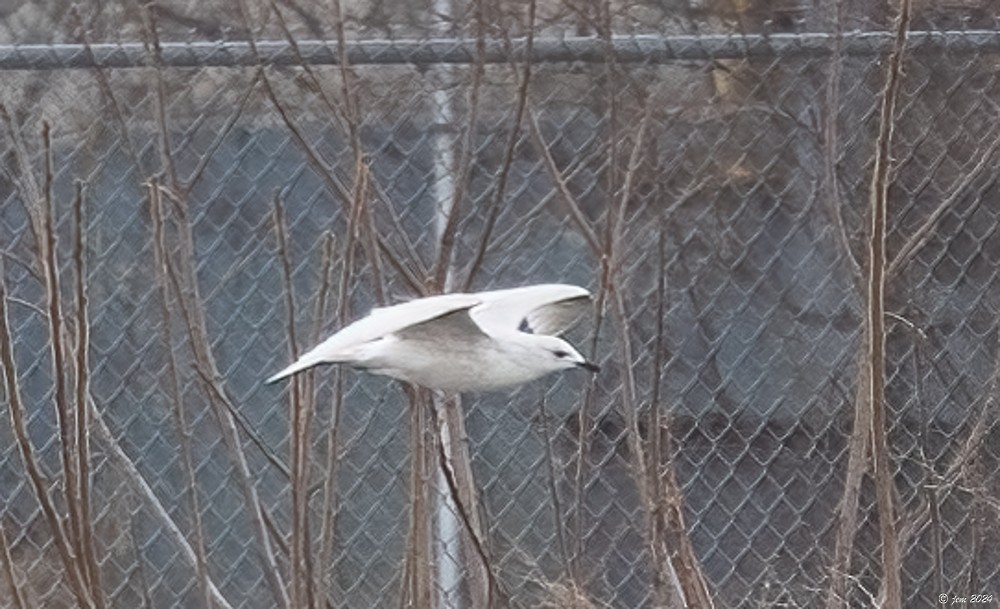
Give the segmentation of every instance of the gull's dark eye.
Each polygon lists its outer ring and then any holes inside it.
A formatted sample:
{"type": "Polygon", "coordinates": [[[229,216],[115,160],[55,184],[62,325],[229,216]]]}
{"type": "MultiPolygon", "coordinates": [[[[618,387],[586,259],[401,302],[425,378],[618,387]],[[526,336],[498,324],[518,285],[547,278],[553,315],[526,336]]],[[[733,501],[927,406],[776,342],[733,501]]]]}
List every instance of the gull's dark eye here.
{"type": "Polygon", "coordinates": [[[558,358],[564,358],[569,356],[569,353],[565,351],[561,350],[557,350],[552,353],[558,358]]]}

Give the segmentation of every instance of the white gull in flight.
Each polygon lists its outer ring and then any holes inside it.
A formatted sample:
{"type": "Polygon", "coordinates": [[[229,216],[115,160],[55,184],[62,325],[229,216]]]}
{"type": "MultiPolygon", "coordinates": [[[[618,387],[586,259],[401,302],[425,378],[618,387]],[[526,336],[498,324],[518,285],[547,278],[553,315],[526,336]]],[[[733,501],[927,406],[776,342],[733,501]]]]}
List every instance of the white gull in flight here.
{"type": "Polygon", "coordinates": [[[266,381],[272,383],[320,364],[341,364],[444,391],[457,392],[494,390],[522,384],[556,371],[578,368],[596,372],[598,368],[558,335],[574,324],[589,304],[590,293],[582,287],[560,284],[538,285],[468,294],[460,293],[431,296],[396,305],[374,309],[368,316],[348,325],[305,353],[292,364],[266,381]]]}

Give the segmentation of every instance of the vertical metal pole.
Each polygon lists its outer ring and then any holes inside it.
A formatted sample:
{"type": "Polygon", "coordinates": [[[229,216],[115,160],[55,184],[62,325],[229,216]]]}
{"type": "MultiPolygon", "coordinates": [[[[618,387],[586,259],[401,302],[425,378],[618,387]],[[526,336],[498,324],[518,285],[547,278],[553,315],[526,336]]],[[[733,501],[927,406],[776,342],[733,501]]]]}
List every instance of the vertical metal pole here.
{"type": "MultiPolygon", "coordinates": [[[[455,142],[454,107],[450,86],[452,66],[442,65],[436,68],[437,87],[433,95],[433,157],[434,229],[438,244],[446,226],[454,203],[455,142]]],[[[461,575],[459,562],[461,554],[460,532],[457,520],[457,508],[452,500],[443,469],[438,466],[435,479],[437,491],[434,504],[433,545],[437,564],[436,573],[437,604],[440,609],[461,609],[460,584],[461,575]]],[[[452,0],[435,0],[433,6],[438,20],[436,24],[439,35],[446,36],[451,28],[452,0]]],[[[451,445],[450,430],[444,411],[444,401],[434,396],[434,406],[438,413],[439,437],[443,450],[448,451],[451,445]]],[[[452,270],[448,267],[444,291],[450,291],[454,280],[452,270]]]]}

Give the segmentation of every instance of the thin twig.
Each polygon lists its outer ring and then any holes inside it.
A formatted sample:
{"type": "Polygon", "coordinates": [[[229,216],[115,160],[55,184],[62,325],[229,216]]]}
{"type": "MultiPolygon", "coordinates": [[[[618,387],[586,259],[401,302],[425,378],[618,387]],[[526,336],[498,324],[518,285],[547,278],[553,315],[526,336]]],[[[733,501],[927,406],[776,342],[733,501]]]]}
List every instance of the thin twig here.
{"type": "MultiPolygon", "coordinates": [[[[968,466],[974,459],[986,436],[997,421],[997,404],[1000,399],[1000,358],[994,363],[994,369],[988,385],[989,389],[981,395],[977,402],[983,402],[972,428],[961,445],[956,449],[945,470],[929,487],[928,491],[935,498],[945,498],[957,488],[966,474],[968,466]]],[[[928,524],[934,526],[935,509],[930,499],[925,499],[923,503],[909,512],[899,528],[900,547],[907,547],[928,524]]]]}
{"type": "Polygon", "coordinates": [[[823,152],[824,168],[823,183],[826,201],[836,229],[835,234],[839,242],[844,257],[849,261],[854,277],[860,278],[861,272],[860,265],[852,249],[843,216],[841,212],[846,206],[841,199],[837,162],[839,129],[838,125],[841,79],[844,61],[842,36],[843,0],[834,0],[830,9],[833,13],[834,46],[826,83],[825,110],[823,122],[823,152]]]}
{"type": "MultiPolygon", "coordinates": [[[[305,153],[307,160],[332,193],[340,197],[342,209],[350,212],[357,203],[360,192],[367,200],[367,187],[361,185],[355,180],[353,192],[347,187],[333,169],[326,164],[309,143],[301,129],[293,120],[279,99],[265,70],[262,66],[258,72],[266,94],[301,150],[305,153]]],[[[374,229],[374,225],[369,221],[365,226],[368,238],[362,241],[375,278],[374,288],[379,301],[382,301],[381,254],[391,257],[389,262],[395,267],[405,266],[393,252],[391,248],[374,229]]],[[[248,32],[252,31],[249,15],[244,1],[240,0],[237,5],[248,32]]],[[[255,39],[252,35],[249,40],[251,51],[259,63],[263,64],[255,39]]],[[[358,165],[364,165],[364,161],[356,155],[355,162],[355,177],[360,176],[358,165]]]]}
{"type": "Polygon", "coordinates": [[[93,603],[71,545],[67,538],[62,521],[48,493],[49,483],[44,477],[38,464],[27,431],[25,408],[21,401],[21,394],[13,352],[13,342],[9,329],[6,281],[2,261],[0,257],[0,361],[2,367],[12,431],[18,446],[24,466],[36,498],[48,524],[68,579],[68,583],[80,607],[92,607],[93,603]]]}
{"type": "Polygon", "coordinates": [[[92,579],[87,561],[83,560],[82,521],[80,514],[79,473],[78,452],[75,446],[75,413],[70,406],[66,378],[66,348],[64,344],[62,305],[58,273],[57,250],[58,246],[53,217],[53,181],[54,175],[49,122],[43,122],[42,133],[44,160],[44,181],[41,199],[36,210],[39,218],[40,236],[37,247],[46,287],[46,317],[49,327],[52,382],[54,386],[54,397],[60,441],[60,451],[67,507],[69,540],[75,556],[81,559],[76,564],[83,582],[89,586],[92,579]]]}
{"type": "MultiPolygon", "coordinates": [[[[37,202],[42,200],[41,186],[36,181],[35,176],[21,131],[15,123],[11,114],[5,103],[0,103],[0,117],[7,127],[17,171],[10,176],[21,195],[19,198],[30,221],[28,225],[33,243],[38,243],[40,239],[40,228],[38,224],[38,214],[33,212],[34,206],[37,202]]],[[[24,264],[40,282],[45,283],[41,272],[31,263],[24,264]]]]}
{"type": "MultiPolygon", "coordinates": [[[[350,101],[345,95],[345,104],[348,108],[346,113],[328,96],[311,64],[303,58],[296,36],[290,30],[276,2],[272,0],[269,4],[272,12],[275,16],[277,23],[290,47],[293,54],[297,61],[297,68],[301,69],[309,79],[310,83],[334,118],[349,131],[355,123],[350,107],[350,101]]],[[[338,42],[338,59],[337,63],[343,75],[347,62],[347,55],[338,42]]],[[[335,15],[335,22],[340,25],[340,9],[339,2],[335,0],[330,2],[332,8],[335,15]]],[[[338,30],[338,40],[342,34],[338,30]]]]}
{"type": "Polygon", "coordinates": [[[152,9],[152,3],[147,3],[142,12],[145,29],[147,49],[151,53],[156,86],[155,104],[159,141],[158,148],[160,152],[162,167],[166,171],[171,187],[179,187],[180,183],[174,162],[172,152],[173,148],[167,127],[168,123],[166,117],[166,99],[165,84],[163,76],[163,65],[160,46],[155,18],[155,13],[152,9]]]}
{"type": "Polygon", "coordinates": [[[263,564],[262,571],[279,605],[288,606],[287,590],[281,579],[273,549],[264,522],[263,509],[256,488],[253,484],[246,456],[240,443],[233,412],[237,410],[222,384],[211,346],[208,338],[204,308],[201,302],[194,262],[194,247],[190,215],[187,210],[186,201],[179,197],[173,200],[176,209],[181,218],[178,228],[180,243],[177,258],[179,273],[175,269],[170,257],[165,258],[167,275],[176,291],[175,297],[181,310],[187,332],[189,345],[194,356],[194,368],[207,390],[215,417],[225,446],[234,467],[234,475],[243,493],[252,521],[257,542],[257,550],[263,564]]]}
{"type": "Polygon", "coordinates": [[[601,245],[588,220],[570,190],[562,174],[558,168],[542,135],[536,114],[529,111],[529,124],[533,138],[549,172],[561,195],[561,199],[566,206],[571,219],[580,233],[585,239],[595,255],[600,255],[601,245]]]}
{"type": "MultiPolygon", "coordinates": [[[[354,160],[354,177],[352,190],[351,205],[356,208],[362,205],[365,215],[366,242],[372,267],[374,295],[377,302],[383,303],[385,299],[385,288],[382,269],[381,252],[389,249],[379,235],[369,205],[370,184],[375,182],[363,148],[361,137],[361,118],[356,90],[353,85],[355,75],[348,62],[346,49],[347,39],[344,27],[344,17],[340,0],[330,0],[334,13],[342,91],[346,114],[346,124],[354,160]]],[[[419,263],[419,259],[410,247],[410,263],[419,263]]],[[[395,220],[395,211],[390,202],[387,207],[395,220]]],[[[390,255],[390,259],[398,260],[398,256],[390,255]]],[[[399,262],[394,263],[401,266],[399,262]]]]}
{"type": "Polygon", "coordinates": [[[224,401],[223,404],[236,426],[253,446],[257,448],[268,462],[283,476],[290,481],[292,476],[290,467],[275,450],[263,439],[258,431],[248,419],[246,414],[229,401],[224,401]]]}
{"type": "MultiPolygon", "coordinates": [[[[162,192],[170,193],[174,211],[180,218],[178,225],[179,249],[177,258],[180,274],[175,273],[170,258],[166,258],[166,271],[176,289],[176,299],[180,306],[187,330],[188,340],[194,359],[194,367],[208,391],[210,403],[233,466],[235,475],[251,517],[264,577],[270,587],[275,600],[279,605],[288,606],[289,601],[286,587],[281,577],[271,540],[268,534],[259,495],[252,481],[248,463],[240,441],[233,412],[237,410],[230,399],[222,382],[208,335],[203,302],[200,294],[194,260],[195,256],[192,222],[186,198],[176,194],[180,189],[175,171],[169,174],[171,182],[162,192]]],[[[157,114],[160,135],[160,153],[165,167],[173,167],[172,151],[167,133],[164,96],[159,96],[158,102],[160,110],[157,114]]]]}
{"type": "Polygon", "coordinates": [[[548,424],[548,415],[545,405],[546,401],[544,393],[539,402],[542,435],[548,478],[548,485],[553,507],[553,524],[556,531],[557,544],[562,558],[564,574],[566,578],[570,578],[570,559],[565,534],[560,497],[556,482],[556,471],[551,443],[551,436],[548,424]]]}
{"type": "MultiPolygon", "coordinates": [[[[337,488],[339,469],[339,439],[340,423],[344,394],[343,371],[342,367],[337,367],[335,373],[331,420],[327,434],[327,452],[326,475],[323,482],[323,509],[321,522],[319,563],[321,567],[321,577],[322,588],[328,594],[332,593],[331,564],[336,532],[336,518],[339,513],[339,495],[337,488]]],[[[316,343],[322,325],[322,316],[325,311],[326,294],[331,284],[330,277],[333,271],[334,238],[329,233],[324,241],[322,285],[318,295],[312,343],[316,343]]],[[[343,326],[347,317],[347,299],[346,294],[351,266],[345,263],[342,269],[336,317],[343,326]]]]}
{"type": "Polygon", "coordinates": [[[905,264],[937,234],[934,230],[947,211],[953,207],[964,195],[973,182],[989,169],[992,176],[996,173],[996,164],[990,164],[1000,147],[1000,128],[994,130],[993,138],[986,150],[982,152],[978,161],[969,171],[965,172],[960,180],[952,189],[951,193],[941,201],[920,227],[909,237],[889,264],[886,272],[887,278],[893,278],[905,264]]]}
{"type": "Polygon", "coordinates": [[[203,521],[198,493],[198,485],[194,466],[191,443],[191,434],[184,411],[179,375],[174,354],[172,328],[173,321],[169,306],[170,298],[170,286],[166,271],[167,257],[162,211],[160,203],[160,192],[155,177],[147,185],[150,201],[150,211],[155,236],[153,245],[156,283],[159,289],[163,340],[166,353],[170,397],[173,405],[173,417],[180,443],[182,463],[187,481],[185,493],[194,523],[194,563],[204,609],[212,609],[212,597],[208,574],[203,521]]]}
{"type": "MultiPolygon", "coordinates": [[[[376,302],[382,304],[386,301],[386,286],[381,258],[382,253],[387,247],[381,246],[385,242],[377,230],[371,210],[369,192],[369,181],[372,173],[367,160],[363,155],[357,156],[354,186],[354,205],[360,207],[365,219],[364,225],[367,249],[369,253],[371,267],[373,294],[376,302]]],[[[395,258],[394,253],[390,258],[395,258]]]]}
{"type": "Polygon", "coordinates": [[[835,536],[834,555],[829,570],[830,583],[827,592],[826,609],[834,609],[847,605],[847,580],[849,576],[855,537],[857,530],[858,510],[861,482],[866,471],[869,448],[868,435],[870,427],[870,413],[864,393],[865,388],[868,384],[866,371],[862,370],[855,397],[853,428],[847,447],[848,455],[842,495],[838,506],[839,522],[835,536]]]}
{"type": "MultiPolygon", "coordinates": [[[[331,0],[330,5],[335,20],[342,91],[345,109],[341,109],[327,94],[314,70],[302,56],[297,42],[288,28],[283,16],[275,3],[271,1],[271,7],[299,65],[304,71],[331,114],[348,134],[356,164],[366,163],[360,134],[361,116],[358,110],[359,104],[353,83],[354,75],[347,58],[346,43],[342,11],[339,0],[331,0]]],[[[294,125],[270,89],[269,96],[295,137],[310,159],[311,163],[324,178],[332,179],[334,190],[346,201],[356,201],[358,189],[357,179],[354,185],[355,196],[347,196],[348,189],[336,178],[332,168],[325,165],[300,134],[298,127],[294,125]]],[[[385,205],[393,222],[393,227],[406,248],[409,263],[416,266],[416,276],[425,277],[427,272],[414,246],[403,229],[389,197],[369,172],[366,176],[369,187],[385,205]]],[[[374,261],[376,272],[381,268],[377,256],[381,252],[391,257],[390,262],[397,268],[401,266],[401,260],[387,243],[375,234],[379,246],[370,250],[376,257],[374,261]]],[[[414,273],[412,269],[406,268],[399,272],[406,274],[411,286],[421,286],[421,281],[413,279],[414,273]]],[[[260,79],[266,77],[261,70],[255,78],[260,79]]],[[[381,283],[376,276],[376,290],[381,283]]],[[[255,53],[257,48],[251,40],[255,53]]]]}
{"type": "MultiPolygon", "coordinates": [[[[644,509],[644,521],[655,578],[660,583],[658,594],[669,599],[668,604],[710,608],[714,606],[711,592],[689,539],[683,517],[683,497],[673,475],[660,476],[658,400],[652,404],[649,433],[656,437],[652,459],[645,449],[639,433],[636,399],[638,388],[633,366],[624,365],[622,409],[628,432],[627,440],[634,464],[634,476],[644,509]],[[674,594],[668,594],[666,586],[667,579],[673,586],[674,594]],[[661,481],[667,486],[661,493],[661,481]],[[671,542],[677,547],[666,547],[671,542]]],[[[601,285],[612,304],[612,316],[618,324],[620,359],[624,362],[633,362],[628,312],[626,308],[621,274],[626,214],[646,151],[645,138],[651,118],[652,106],[646,103],[638,125],[623,177],[616,207],[608,213],[605,228],[605,242],[601,257],[602,269],[601,285]]],[[[656,362],[661,358],[664,273],[665,256],[663,234],[661,224],[660,241],[659,313],[656,362]]],[[[610,167],[618,167],[612,150],[610,167]]],[[[616,149],[613,129],[609,147],[616,149]]],[[[659,385],[659,369],[653,380],[659,385]]],[[[615,193],[613,180],[608,190],[615,193]]],[[[612,108],[617,97],[612,96],[612,108]]]]}
{"type": "MultiPolygon", "coordinates": [[[[291,480],[291,472],[289,467],[275,451],[260,435],[247,418],[244,412],[236,407],[229,401],[222,402],[233,421],[251,443],[259,449],[261,453],[286,479],[291,480]]],[[[172,264],[164,264],[163,269],[169,285],[178,295],[185,291],[181,280],[172,264]]],[[[155,177],[148,183],[155,185],[158,194],[166,195],[177,208],[182,208],[184,204],[180,198],[162,185],[155,177]]],[[[183,299],[179,298],[175,301],[181,312],[181,316],[186,322],[193,319],[188,303],[183,299]]],[[[164,220],[161,213],[160,230],[165,231],[164,220]]],[[[163,251],[166,252],[166,244],[163,251]]]]}
{"type": "Polygon", "coordinates": [[[288,606],[287,590],[279,576],[278,566],[268,533],[267,516],[256,489],[251,482],[251,477],[245,455],[238,441],[238,435],[232,418],[225,416],[234,406],[222,387],[217,374],[211,377],[202,364],[194,363],[194,370],[199,377],[207,391],[211,402],[216,408],[212,409],[216,416],[216,421],[222,431],[223,444],[228,452],[235,471],[235,477],[248,501],[258,543],[258,552],[263,563],[262,569],[266,578],[274,580],[269,582],[275,594],[288,606]]]}
{"type": "MultiPolygon", "coordinates": [[[[92,399],[88,399],[88,407],[93,424],[92,430],[101,441],[111,463],[115,464],[118,470],[136,491],[138,496],[142,498],[153,516],[163,527],[165,533],[181,551],[181,555],[188,564],[197,569],[198,560],[196,554],[180,529],[156,494],[146,481],[131,458],[126,454],[108,427],[103,418],[97,411],[92,399]]],[[[225,597],[213,581],[209,578],[207,583],[212,602],[221,609],[232,609],[232,605],[225,597]]]]}
{"type": "Polygon", "coordinates": [[[635,178],[643,158],[645,136],[650,122],[651,106],[648,102],[637,129],[636,138],[628,162],[617,207],[609,219],[610,226],[609,233],[609,241],[606,249],[615,286],[619,284],[617,271],[620,265],[622,239],[625,223],[625,217],[631,197],[635,178]]]}
{"type": "Polygon", "coordinates": [[[81,543],[80,552],[84,559],[92,594],[99,608],[105,606],[104,589],[94,542],[93,522],[91,518],[89,432],[89,418],[85,402],[90,390],[89,383],[90,367],[89,356],[90,342],[86,272],[86,231],[84,227],[84,183],[77,180],[73,208],[73,256],[75,280],[76,331],[75,358],[76,377],[75,398],[75,423],[78,475],[77,485],[79,506],[81,543]]]}
{"type": "MultiPolygon", "coordinates": [[[[323,511],[321,527],[321,537],[320,560],[323,588],[329,593],[332,587],[330,566],[336,532],[336,520],[339,514],[340,498],[337,487],[339,481],[341,420],[344,397],[344,375],[342,367],[337,366],[335,374],[334,391],[331,417],[332,421],[327,436],[327,453],[326,474],[323,485],[323,511]]],[[[338,285],[336,318],[340,327],[345,326],[349,315],[350,288],[354,264],[359,217],[355,212],[348,215],[348,222],[338,285]]],[[[326,294],[330,284],[329,275],[332,270],[333,250],[333,237],[329,234],[325,243],[322,266],[324,270],[313,334],[315,343],[319,335],[326,294]]],[[[356,205],[354,210],[361,210],[356,205]]]]}
{"type": "Polygon", "coordinates": [[[452,259],[461,214],[462,204],[468,185],[475,153],[475,139],[478,117],[480,96],[484,72],[485,46],[485,27],[482,4],[484,0],[475,0],[474,9],[477,34],[476,41],[476,52],[472,68],[472,82],[469,92],[465,137],[463,141],[461,154],[456,173],[455,185],[447,212],[447,219],[444,227],[439,236],[433,284],[436,291],[443,290],[448,282],[448,276],[452,268],[452,259]]]}
{"type": "MultiPolygon", "coordinates": [[[[499,216],[506,191],[506,187],[516,148],[521,135],[521,129],[527,104],[529,83],[531,76],[531,60],[534,41],[534,32],[537,0],[528,0],[528,20],[525,47],[525,56],[530,59],[524,62],[523,73],[517,78],[516,66],[513,71],[518,82],[517,99],[515,113],[493,195],[488,207],[486,221],[479,239],[479,246],[467,272],[461,291],[469,290],[485,258],[497,220],[499,216]]],[[[505,40],[509,46],[509,39],[505,40]]]]}
{"type": "MultiPolygon", "coordinates": [[[[315,606],[311,556],[308,531],[308,499],[307,495],[308,479],[309,414],[306,410],[307,401],[303,399],[303,380],[296,377],[291,384],[290,409],[290,445],[292,472],[291,484],[292,504],[291,549],[290,557],[291,601],[293,607],[309,606],[315,606]]],[[[283,288],[286,304],[286,331],[291,352],[291,361],[297,359],[299,351],[296,338],[295,317],[296,309],[292,279],[292,266],[287,244],[287,230],[279,195],[275,194],[273,201],[273,220],[278,247],[278,257],[281,263],[283,288]]]]}
{"type": "Polygon", "coordinates": [[[124,147],[137,172],[144,172],[140,156],[130,137],[130,133],[127,124],[125,114],[119,102],[105,70],[100,67],[101,63],[97,61],[92,49],[87,33],[87,28],[79,13],[79,6],[75,3],[70,6],[70,15],[76,22],[79,32],[78,36],[87,60],[88,65],[94,66],[93,70],[99,89],[110,105],[111,112],[118,129],[120,136],[124,142],[124,147]]]}
{"type": "Polygon", "coordinates": [[[334,253],[336,249],[336,237],[331,231],[324,235],[320,265],[320,286],[314,299],[313,326],[310,336],[310,344],[317,344],[324,325],[324,316],[326,315],[330,293],[333,287],[332,277],[334,265],[334,253]]]}
{"type": "Polygon", "coordinates": [[[658,443],[662,432],[666,441],[660,448],[663,452],[662,458],[657,454],[654,466],[655,483],[658,495],[657,529],[662,532],[662,539],[658,539],[657,548],[664,560],[671,561],[672,572],[665,574],[679,579],[669,582],[681,590],[690,606],[709,607],[713,606],[711,590],[689,536],[684,514],[684,496],[677,478],[671,435],[673,427],[669,410],[660,418],[661,407],[659,395],[664,353],[666,297],[666,237],[661,223],[658,237],[660,274],[657,289],[657,333],[654,362],[654,393],[653,406],[656,412],[650,414],[655,423],[655,437],[658,443]],[[676,543],[676,547],[667,547],[670,542],[676,543]]]}
{"type": "MultiPolygon", "coordinates": [[[[255,73],[235,109],[218,132],[215,138],[205,151],[199,155],[199,159],[195,168],[180,186],[183,193],[189,194],[199,180],[218,149],[230,134],[237,121],[243,114],[250,101],[260,79],[259,73],[255,73]]],[[[178,145],[183,147],[185,142],[182,140],[178,145]]]]}
{"type": "MultiPolygon", "coordinates": [[[[402,270],[397,269],[402,275],[405,271],[407,281],[418,287],[410,287],[415,293],[423,295],[423,285],[421,280],[413,279],[417,277],[424,278],[430,274],[428,268],[409,235],[404,228],[399,214],[392,203],[392,198],[374,176],[370,176],[371,191],[387,210],[394,234],[402,244],[404,248],[405,260],[410,266],[402,270]]],[[[394,267],[399,264],[403,258],[397,254],[393,254],[396,260],[394,267]]],[[[383,250],[388,249],[388,243],[380,241],[379,245],[383,250]]]]}
{"type": "Polygon", "coordinates": [[[673,467],[671,446],[669,413],[665,415],[666,425],[661,421],[661,388],[663,367],[666,294],[666,254],[664,220],[658,226],[658,267],[656,293],[656,317],[651,386],[652,390],[647,418],[647,434],[651,457],[650,471],[646,472],[651,488],[653,533],[651,540],[652,578],[653,598],[657,606],[668,606],[669,593],[663,575],[668,558],[655,538],[659,533],[659,525],[667,508],[664,485],[669,484],[666,469],[673,467]],[[660,443],[665,429],[667,442],[660,443]]]}
{"type": "Polygon", "coordinates": [[[27,609],[27,602],[20,582],[14,570],[14,565],[4,525],[0,520],[0,563],[2,563],[4,578],[7,582],[10,592],[10,596],[13,600],[14,609],[27,609]]]}
{"type": "MultiPolygon", "coordinates": [[[[443,441],[437,442],[439,462],[451,497],[454,502],[460,518],[469,536],[476,554],[480,561],[487,577],[488,585],[486,604],[486,608],[493,608],[495,602],[501,602],[505,607],[509,602],[509,596],[501,587],[492,567],[492,561],[481,538],[479,529],[466,503],[462,498],[462,494],[452,461],[448,454],[448,449],[443,441]]],[[[445,418],[439,416],[437,410],[431,403],[431,411],[435,420],[435,428],[442,429],[442,425],[447,425],[445,418]]]]}
{"type": "MultiPolygon", "coordinates": [[[[289,130],[299,147],[305,154],[307,161],[324,181],[331,193],[338,196],[342,204],[342,209],[349,214],[355,197],[332,168],[327,165],[308,142],[299,126],[294,122],[279,99],[266,73],[261,69],[259,74],[267,96],[289,130]]],[[[420,286],[422,282],[416,278],[414,273],[381,236],[376,233],[363,242],[369,261],[378,269],[380,256],[386,256],[389,262],[411,286],[420,286]]],[[[251,42],[252,49],[256,49],[255,43],[251,42]]]]}

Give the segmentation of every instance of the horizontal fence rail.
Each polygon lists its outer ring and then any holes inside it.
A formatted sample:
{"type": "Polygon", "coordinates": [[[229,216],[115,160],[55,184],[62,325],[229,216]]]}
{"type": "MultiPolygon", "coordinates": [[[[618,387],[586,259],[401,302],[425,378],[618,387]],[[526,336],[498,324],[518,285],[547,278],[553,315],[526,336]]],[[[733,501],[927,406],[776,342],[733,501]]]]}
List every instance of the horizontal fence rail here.
{"type": "MultiPolygon", "coordinates": [[[[608,41],[593,37],[535,38],[529,55],[526,38],[484,41],[481,60],[485,64],[568,62],[603,63],[613,58],[617,62],[658,64],[682,60],[736,59],[754,57],[797,56],[824,57],[835,53],[839,42],[841,54],[861,57],[888,54],[893,44],[893,35],[885,32],[849,32],[840,36],[820,33],[754,35],[750,34],[728,35],[614,36],[608,41]]],[[[259,65],[289,66],[302,65],[337,65],[340,61],[337,41],[310,40],[294,41],[261,40],[257,41],[165,42],[159,43],[159,59],[154,59],[149,46],[142,43],[111,43],[36,45],[0,45],[0,70],[48,70],[74,68],[133,68],[160,65],[167,67],[243,67],[259,65]]],[[[471,64],[479,62],[476,39],[422,39],[418,40],[349,40],[344,43],[348,63],[352,65],[412,65],[471,64]]],[[[1000,31],[910,31],[907,36],[908,53],[929,53],[946,49],[953,54],[1000,51],[1000,31]]]]}

